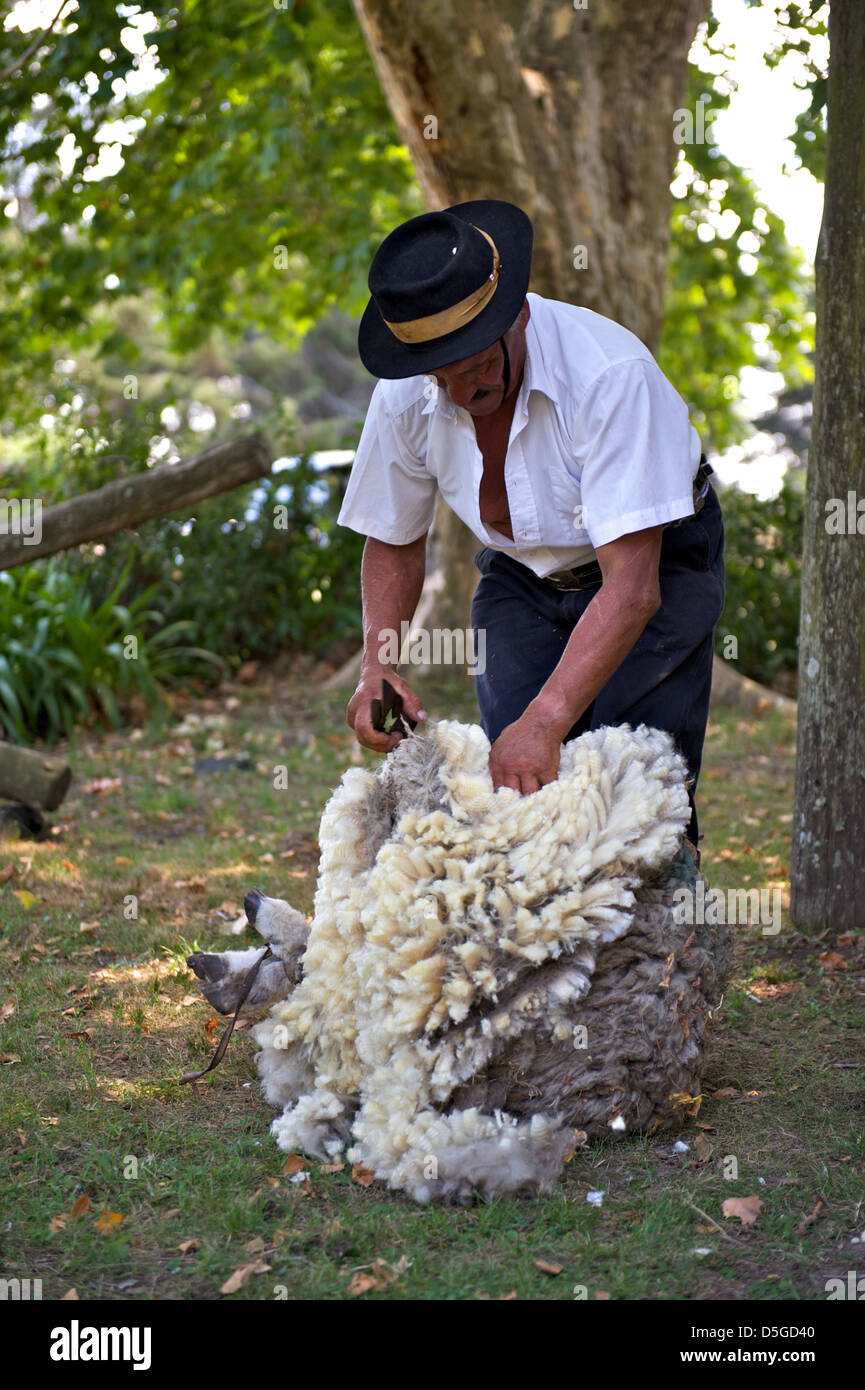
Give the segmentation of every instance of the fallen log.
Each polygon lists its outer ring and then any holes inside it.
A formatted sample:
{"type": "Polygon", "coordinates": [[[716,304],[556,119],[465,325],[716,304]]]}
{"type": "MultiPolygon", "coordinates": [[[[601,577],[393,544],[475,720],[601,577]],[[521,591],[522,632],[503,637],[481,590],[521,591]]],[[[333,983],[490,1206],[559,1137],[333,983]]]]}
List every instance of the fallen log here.
{"type": "MultiPolygon", "coordinates": [[[[19,534],[9,534],[9,521],[0,532],[0,570],[5,570],[86,542],[98,539],[124,529],[133,529],[149,520],[184,509],[208,497],[230,491],[271,472],[270,453],[261,437],[255,435],[221,444],[179,463],[162,465],[137,474],[115,480],[98,489],[42,510],[33,544],[19,534]]],[[[7,503],[7,514],[13,504],[7,503]]]]}
{"type": "Polygon", "coordinates": [[[771,708],[795,717],[797,713],[797,702],[784,695],[745,676],[733,669],[729,663],[716,655],[714,659],[711,699],[711,708],[726,705],[739,707],[745,712],[759,714],[771,708]]]}
{"type": "Polygon", "coordinates": [[[49,811],[56,809],[64,799],[72,779],[72,769],[68,763],[31,749],[0,742],[0,797],[49,811]]]}

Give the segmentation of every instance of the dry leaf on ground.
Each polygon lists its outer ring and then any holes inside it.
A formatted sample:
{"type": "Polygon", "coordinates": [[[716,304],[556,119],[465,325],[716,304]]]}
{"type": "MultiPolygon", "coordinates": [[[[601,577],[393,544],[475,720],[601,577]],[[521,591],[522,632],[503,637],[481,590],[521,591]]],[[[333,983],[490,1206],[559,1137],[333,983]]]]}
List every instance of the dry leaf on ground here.
{"type": "Polygon", "coordinates": [[[818,956],[826,971],[836,971],[848,969],[848,963],[844,957],[837,952],[833,951],[826,951],[818,956]]]}
{"type": "Polygon", "coordinates": [[[817,1221],[825,1205],[823,1199],[818,1199],[812,1211],[801,1221],[797,1230],[797,1235],[803,1235],[811,1225],[817,1221]]]}
{"type": "Polygon", "coordinates": [[[260,1260],[256,1260],[240,1266],[232,1273],[219,1290],[221,1294],[230,1294],[236,1292],[245,1287],[253,1273],[261,1273],[269,1271],[272,1266],[260,1260]]]}
{"type": "Polygon", "coordinates": [[[711,1156],[714,1150],[714,1146],[707,1138],[703,1132],[697,1134],[694,1140],[693,1145],[694,1150],[700,1160],[705,1161],[711,1156]]]}
{"type": "Polygon", "coordinates": [[[94,1223],[94,1229],[103,1235],[107,1235],[113,1232],[116,1227],[122,1223],[122,1216],[119,1212],[109,1211],[104,1211],[94,1223]]]}
{"type": "Polygon", "coordinates": [[[760,1214],[762,1207],[761,1199],[756,1195],[743,1198],[734,1197],[726,1199],[722,1204],[722,1211],[725,1218],[738,1216],[743,1225],[749,1226],[754,1224],[760,1214]]]}
{"type": "Polygon", "coordinates": [[[556,1276],[562,1273],[563,1266],[541,1259],[533,1259],[532,1263],[538,1270],[550,1276],[556,1276]]]}
{"type": "Polygon", "coordinates": [[[356,1273],[347,1287],[347,1291],[350,1296],[355,1297],[360,1296],[373,1289],[381,1287],[375,1277],[368,1273],[356,1273]]]}
{"type": "Polygon", "coordinates": [[[379,1257],[373,1261],[370,1271],[361,1271],[355,1274],[347,1288],[347,1292],[352,1296],[358,1296],[373,1289],[381,1289],[387,1287],[407,1266],[408,1262],[401,1259],[396,1267],[389,1265],[387,1261],[379,1257]]]}

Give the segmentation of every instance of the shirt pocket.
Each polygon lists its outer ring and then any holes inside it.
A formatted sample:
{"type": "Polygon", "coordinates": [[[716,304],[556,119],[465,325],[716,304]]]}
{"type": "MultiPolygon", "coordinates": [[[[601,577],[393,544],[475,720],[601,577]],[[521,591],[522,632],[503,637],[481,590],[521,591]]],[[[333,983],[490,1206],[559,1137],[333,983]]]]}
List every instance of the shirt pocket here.
{"type": "Polygon", "coordinates": [[[582,502],[579,484],[568,468],[558,458],[551,466],[549,480],[549,499],[546,505],[551,511],[554,534],[544,536],[544,543],[555,546],[591,547],[592,543],[586,524],[585,508],[582,502]]]}

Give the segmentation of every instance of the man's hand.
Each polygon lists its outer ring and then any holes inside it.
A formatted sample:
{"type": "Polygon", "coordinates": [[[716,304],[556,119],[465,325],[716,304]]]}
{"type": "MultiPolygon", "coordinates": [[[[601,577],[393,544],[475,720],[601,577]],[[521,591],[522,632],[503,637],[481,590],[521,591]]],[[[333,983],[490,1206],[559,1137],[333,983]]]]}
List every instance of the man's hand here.
{"type": "Polygon", "coordinates": [[[371,666],[363,669],[358,685],[347,708],[347,723],[353,728],[359,743],[375,752],[389,753],[405,735],[398,729],[389,734],[375,730],[372,724],[372,701],[382,695],[382,678],[386,678],[403,700],[405,714],[417,721],[427,718],[418,697],[392,667],[380,666],[371,666]]]}
{"type": "Polygon", "coordinates": [[[492,746],[489,763],[494,788],[508,786],[524,794],[528,794],[557,779],[560,759],[561,737],[560,732],[529,709],[512,724],[505,728],[492,746]]]}

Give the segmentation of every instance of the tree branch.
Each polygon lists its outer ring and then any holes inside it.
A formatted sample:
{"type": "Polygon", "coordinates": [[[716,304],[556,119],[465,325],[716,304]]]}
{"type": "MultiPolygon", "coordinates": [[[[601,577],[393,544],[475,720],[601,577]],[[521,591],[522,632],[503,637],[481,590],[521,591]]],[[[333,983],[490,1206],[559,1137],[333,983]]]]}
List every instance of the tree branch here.
{"type": "Polygon", "coordinates": [[[123,529],[133,529],[144,522],[186,508],[207,497],[227,492],[270,472],[272,458],[259,435],[224,443],[182,462],[162,466],[113,481],[99,489],[38,512],[38,538],[31,545],[26,542],[19,522],[16,534],[9,534],[16,500],[0,502],[6,509],[5,524],[0,525],[0,570],[8,569],[123,529]]]}
{"type": "Polygon", "coordinates": [[[48,26],[33,40],[21,57],[8,68],[0,74],[0,83],[5,82],[24,69],[41,44],[53,30],[70,0],[62,0],[60,7],[48,26]]]}

